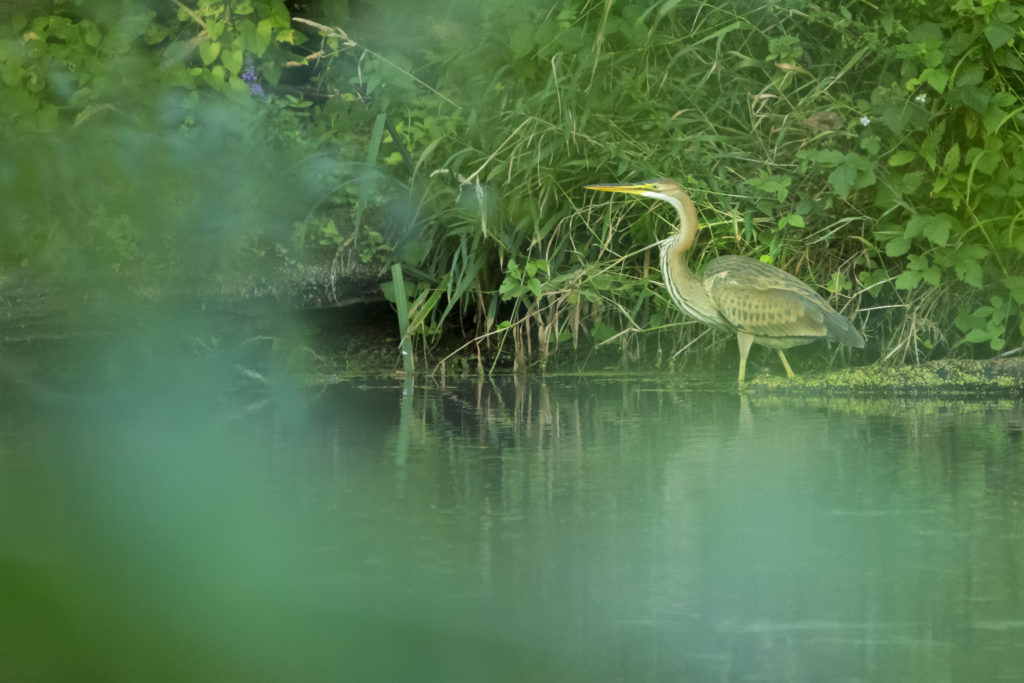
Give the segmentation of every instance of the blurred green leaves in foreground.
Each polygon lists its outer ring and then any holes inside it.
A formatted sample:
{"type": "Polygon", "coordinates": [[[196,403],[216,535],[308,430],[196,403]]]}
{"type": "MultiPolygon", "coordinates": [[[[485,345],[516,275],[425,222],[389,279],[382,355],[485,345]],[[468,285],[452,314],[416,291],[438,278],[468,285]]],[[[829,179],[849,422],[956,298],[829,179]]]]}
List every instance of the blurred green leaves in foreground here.
{"type": "Polygon", "coordinates": [[[207,293],[218,285],[238,284],[259,271],[264,250],[287,238],[291,221],[302,215],[313,194],[295,158],[269,139],[254,111],[243,103],[203,102],[191,107],[192,126],[182,131],[183,95],[153,93],[167,107],[163,118],[138,127],[106,121],[89,121],[57,136],[45,133],[11,135],[5,143],[9,167],[4,190],[10,199],[1,207],[8,247],[3,254],[5,274],[51,278],[56,282],[122,286],[141,294],[148,290],[164,296],[177,290],[207,293]]]}
{"type": "Polygon", "coordinates": [[[19,32],[0,41],[4,72],[3,161],[0,167],[0,210],[4,247],[0,257],[0,282],[33,282],[58,289],[100,289],[143,298],[164,298],[180,294],[209,295],[224,289],[238,291],[267,271],[278,244],[287,246],[293,223],[305,216],[326,180],[304,172],[302,151],[285,145],[267,123],[267,115],[240,78],[190,65],[165,36],[168,30],[144,3],[55,3],[54,14],[33,19],[18,14],[11,22],[19,32]]]}
{"type": "MultiPolygon", "coordinates": [[[[422,530],[395,520],[395,390],[368,412],[366,393],[321,403],[319,412],[282,385],[267,392],[224,392],[230,358],[210,355],[199,361],[163,356],[156,362],[136,362],[134,376],[104,391],[56,392],[29,381],[0,387],[0,677],[5,681],[68,681],[95,682],[194,681],[493,680],[497,671],[507,680],[523,680],[527,670],[546,670],[541,637],[520,627],[529,620],[516,605],[457,599],[465,590],[441,571],[426,569],[410,548],[423,546],[422,530]],[[494,617],[517,615],[514,626],[494,617]]],[[[410,489],[401,501],[411,509],[449,519],[431,508],[435,492],[410,489]]],[[[434,531],[438,549],[449,548],[465,525],[443,524],[434,531]]]]}

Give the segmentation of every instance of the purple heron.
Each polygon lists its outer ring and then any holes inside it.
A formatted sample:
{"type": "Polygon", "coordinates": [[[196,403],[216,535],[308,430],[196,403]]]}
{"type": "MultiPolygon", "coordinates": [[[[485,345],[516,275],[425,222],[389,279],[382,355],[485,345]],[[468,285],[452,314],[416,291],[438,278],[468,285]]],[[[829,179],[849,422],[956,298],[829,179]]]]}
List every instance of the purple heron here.
{"type": "Polygon", "coordinates": [[[754,342],[776,350],[788,376],[795,376],[782,350],[825,338],[862,349],[865,340],[848,319],[834,310],[804,282],[776,267],[748,257],[731,255],[717,257],[708,263],[702,275],[695,275],[687,265],[686,254],[693,244],[698,229],[696,209],[688,194],[673,180],[663,178],[634,184],[605,184],[587,185],[586,189],[632,194],[668,202],[676,209],[679,217],[679,229],[676,235],[660,243],[660,264],[666,287],[672,299],[685,313],[714,328],[736,334],[739,350],[739,383],[743,385],[749,349],[754,342]]]}

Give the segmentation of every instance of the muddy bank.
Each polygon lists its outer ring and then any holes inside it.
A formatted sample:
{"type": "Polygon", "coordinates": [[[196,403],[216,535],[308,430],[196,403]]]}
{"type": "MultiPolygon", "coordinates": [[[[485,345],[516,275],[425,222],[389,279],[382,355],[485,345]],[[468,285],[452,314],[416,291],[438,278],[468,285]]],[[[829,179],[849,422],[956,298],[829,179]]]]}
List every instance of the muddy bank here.
{"type": "MultiPolygon", "coordinates": [[[[173,346],[192,346],[196,354],[237,350],[239,365],[260,373],[264,365],[298,357],[297,371],[321,383],[341,374],[389,375],[402,369],[397,318],[392,306],[376,293],[380,290],[369,281],[341,290],[358,294],[338,298],[326,278],[306,277],[303,288],[259,289],[229,297],[218,294],[146,301],[134,296],[128,306],[125,299],[102,291],[55,294],[42,288],[22,287],[0,296],[0,343],[5,361],[91,347],[97,356],[134,336],[136,345],[149,346],[156,337],[164,352],[173,346]],[[157,336],[144,332],[163,329],[157,336]]],[[[791,379],[780,375],[762,374],[749,378],[743,392],[768,396],[993,396],[1024,399],[1024,356],[985,360],[942,359],[913,366],[868,365],[825,372],[804,372],[791,379]]],[[[639,352],[633,357],[609,346],[577,349],[562,347],[547,367],[561,375],[633,375],[671,381],[691,382],[698,380],[735,391],[734,357],[728,353],[701,359],[689,356],[668,367],[656,368],[657,355],[639,352]]],[[[515,362],[511,339],[502,340],[499,334],[478,343],[465,344],[473,332],[452,323],[438,343],[426,349],[421,339],[415,340],[416,374],[461,377],[512,372],[515,362]]],[[[536,376],[543,374],[535,366],[525,374],[536,376]]]]}

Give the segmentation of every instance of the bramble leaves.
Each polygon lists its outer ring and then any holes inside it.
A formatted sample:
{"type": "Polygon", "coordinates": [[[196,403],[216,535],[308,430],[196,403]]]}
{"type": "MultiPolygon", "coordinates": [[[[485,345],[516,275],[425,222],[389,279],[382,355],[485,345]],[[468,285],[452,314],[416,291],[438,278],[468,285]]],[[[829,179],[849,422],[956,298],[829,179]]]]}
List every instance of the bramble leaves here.
{"type": "Polygon", "coordinates": [[[888,165],[891,167],[897,167],[905,165],[917,158],[917,153],[913,150],[900,150],[893,154],[888,160],[888,165]]]}

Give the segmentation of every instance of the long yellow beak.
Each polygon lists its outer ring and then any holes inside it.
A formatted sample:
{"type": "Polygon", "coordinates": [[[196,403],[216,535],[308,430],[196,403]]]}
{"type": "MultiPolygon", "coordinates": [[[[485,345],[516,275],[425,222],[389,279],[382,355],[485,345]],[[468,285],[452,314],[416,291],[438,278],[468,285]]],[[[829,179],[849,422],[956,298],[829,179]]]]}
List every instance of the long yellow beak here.
{"type": "Polygon", "coordinates": [[[624,193],[633,194],[641,194],[647,191],[656,191],[656,186],[650,182],[644,182],[633,184],[596,184],[583,186],[587,189],[599,191],[624,193]]]}

